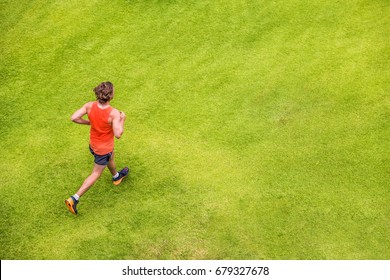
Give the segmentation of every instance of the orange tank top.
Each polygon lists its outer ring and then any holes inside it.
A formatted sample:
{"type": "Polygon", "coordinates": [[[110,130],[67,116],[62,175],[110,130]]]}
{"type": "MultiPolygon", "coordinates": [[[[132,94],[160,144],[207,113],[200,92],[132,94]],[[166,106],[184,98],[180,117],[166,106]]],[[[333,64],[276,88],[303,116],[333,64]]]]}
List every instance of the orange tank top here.
{"type": "Polygon", "coordinates": [[[92,105],[91,109],[88,114],[88,119],[89,117],[91,127],[90,130],[90,145],[95,154],[100,155],[104,155],[113,151],[114,147],[114,134],[113,130],[112,125],[108,120],[111,112],[113,108],[111,106],[107,108],[103,109],[99,108],[96,100],[92,105]]]}

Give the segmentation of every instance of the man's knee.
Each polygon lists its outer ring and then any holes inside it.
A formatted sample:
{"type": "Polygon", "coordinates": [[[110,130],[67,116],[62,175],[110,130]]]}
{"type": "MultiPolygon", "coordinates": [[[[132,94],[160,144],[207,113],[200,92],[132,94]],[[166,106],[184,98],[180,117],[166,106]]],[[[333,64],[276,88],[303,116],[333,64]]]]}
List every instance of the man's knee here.
{"type": "Polygon", "coordinates": [[[98,178],[100,177],[104,170],[106,166],[102,166],[98,165],[100,166],[95,166],[95,167],[92,172],[92,175],[98,178]]]}

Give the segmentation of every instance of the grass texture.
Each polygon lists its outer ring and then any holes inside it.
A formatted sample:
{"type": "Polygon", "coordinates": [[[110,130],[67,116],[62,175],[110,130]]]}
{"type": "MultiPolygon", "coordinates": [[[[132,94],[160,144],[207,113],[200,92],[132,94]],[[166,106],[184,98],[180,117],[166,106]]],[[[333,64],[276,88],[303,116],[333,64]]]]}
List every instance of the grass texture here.
{"type": "Polygon", "coordinates": [[[290,1],[272,0],[176,0],[8,1],[0,0],[1,24],[0,156],[0,225],[1,259],[320,259],[390,259],[390,96],[389,0],[294,0],[290,1]],[[92,169],[93,161],[88,149],[89,128],[70,123],[70,115],[83,104],[94,99],[92,90],[100,81],[112,81],[117,92],[111,105],[126,112],[125,135],[115,144],[117,167],[128,165],[133,172],[119,187],[113,186],[108,170],[81,199],[77,218],[67,211],[63,201],[75,192],[92,169]]]}

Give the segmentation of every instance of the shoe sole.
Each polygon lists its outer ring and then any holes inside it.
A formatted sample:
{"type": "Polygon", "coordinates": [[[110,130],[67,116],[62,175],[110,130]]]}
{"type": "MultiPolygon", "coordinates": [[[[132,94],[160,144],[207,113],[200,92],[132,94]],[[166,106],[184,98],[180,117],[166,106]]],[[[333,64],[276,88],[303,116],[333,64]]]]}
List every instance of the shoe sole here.
{"type": "Polygon", "coordinates": [[[114,186],[115,185],[119,185],[122,181],[122,180],[128,176],[128,174],[124,176],[120,179],[116,181],[113,181],[114,186]]]}
{"type": "Polygon", "coordinates": [[[74,211],[73,207],[69,201],[67,200],[65,200],[65,203],[69,211],[74,214],[77,215],[77,212],[74,211]]]}

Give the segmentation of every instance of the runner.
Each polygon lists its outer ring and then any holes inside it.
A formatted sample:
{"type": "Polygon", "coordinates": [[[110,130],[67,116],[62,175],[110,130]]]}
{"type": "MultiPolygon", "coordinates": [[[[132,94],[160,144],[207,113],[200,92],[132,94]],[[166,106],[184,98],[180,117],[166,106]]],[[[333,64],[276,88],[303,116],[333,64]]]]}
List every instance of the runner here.
{"type": "Polygon", "coordinates": [[[94,89],[97,101],[86,103],[72,115],[71,120],[78,124],[90,125],[90,142],[89,147],[90,151],[94,157],[94,167],[91,174],[85,180],[77,192],[77,193],[65,200],[66,205],[71,213],[78,215],[78,212],[76,207],[79,202],[80,197],[94,184],[101,175],[107,165],[112,175],[114,185],[119,185],[123,179],[129,174],[129,168],[125,167],[117,173],[114,157],[114,137],[118,139],[121,137],[124,131],[124,121],[127,119],[125,114],[110,106],[110,102],[114,96],[114,88],[112,82],[103,82],[94,89]],[[88,119],[82,118],[88,114],[88,119]]]}

